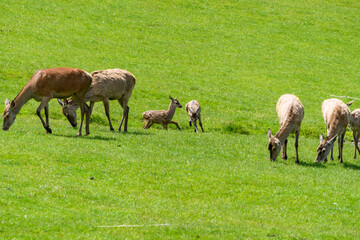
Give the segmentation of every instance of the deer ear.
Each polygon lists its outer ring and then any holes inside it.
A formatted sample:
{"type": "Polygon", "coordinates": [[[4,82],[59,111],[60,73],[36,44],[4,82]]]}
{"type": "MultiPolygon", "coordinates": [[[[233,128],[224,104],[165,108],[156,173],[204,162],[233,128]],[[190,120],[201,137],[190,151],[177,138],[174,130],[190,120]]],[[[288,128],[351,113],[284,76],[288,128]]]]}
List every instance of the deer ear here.
{"type": "Polygon", "coordinates": [[[270,128],[268,130],[268,137],[271,138],[272,136],[272,132],[270,128]]]}
{"type": "Polygon", "coordinates": [[[328,143],[329,143],[333,144],[336,139],[338,135],[337,133],[334,137],[329,140],[328,139],[328,143]]]}
{"type": "Polygon", "coordinates": [[[57,100],[60,105],[63,106],[64,106],[64,102],[60,99],[58,98],[57,100]]]}
{"type": "Polygon", "coordinates": [[[352,103],[356,100],[353,100],[347,103],[345,104],[348,106],[352,105],[352,103]]]}
{"type": "Polygon", "coordinates": [[[320,144],[324,141],[324,137],[322,133],[321,134],[319,140],[320,140],[320,144]]]}
{"type": "Polygon", "coordinates": [[[5,106],[9,105],[10,103],[10,102],[7,98],[5,101],[5,106]]]}
{"type": "Polygon", "coordinates": [[[10,107],[12,108],[16,106],[15,105],[14,99],[11,103],[10,107]]]}
{"type": "Polygon", "coordinates": [[[169,95],[169,99],[172,100],[174,99],[169,95]]]}

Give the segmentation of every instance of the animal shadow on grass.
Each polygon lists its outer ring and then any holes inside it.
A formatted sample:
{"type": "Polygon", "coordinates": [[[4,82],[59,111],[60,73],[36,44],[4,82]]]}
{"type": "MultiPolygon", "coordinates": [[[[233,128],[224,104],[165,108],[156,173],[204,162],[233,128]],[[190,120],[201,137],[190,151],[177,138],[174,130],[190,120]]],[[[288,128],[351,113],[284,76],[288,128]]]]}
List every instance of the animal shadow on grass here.
{"type": "Polygon", "coordinates": [[[123,134],[128,135],[144,135],[142,136],[147,135],[154,135],[152,133],[143,131],[137,131],[133,132],[122,132],[123,134]]]}
{"type": "Polygon", "coordinates": [[[348,168],[354,170],[360,170],[360,166],[350,163],[344,162],[343,165],[344,168],[348,168]]]}
{"type": "Polygon", "coordinates": [[[324,164],[312,162],[308,163],[310,162],[304,162],[300,160],[299,166],[307,167],[318,168],[326,168],[326,166],[324,164]]]}
{"type": "Polygon", "coordinates": [[[74,139],[79,138],[99,140],[108,141],[117,141],[118,139],[114,137],[110,137],[96,136],[91,136],[91,135],[79,137],[80,136],[69,135],[55,134],[51,134],[54,136],[61,137],[72,138],[74,139]]]}

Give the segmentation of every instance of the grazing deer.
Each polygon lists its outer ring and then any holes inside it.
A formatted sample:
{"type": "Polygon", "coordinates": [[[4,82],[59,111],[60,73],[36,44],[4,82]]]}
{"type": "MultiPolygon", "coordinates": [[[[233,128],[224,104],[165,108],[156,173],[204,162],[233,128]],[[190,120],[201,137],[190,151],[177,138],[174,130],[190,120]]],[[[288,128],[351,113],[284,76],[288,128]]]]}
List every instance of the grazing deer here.
{"type": "Polygon", "coordinates": [[[356,159],[357,151],[358,151],[360,155],[360,150],[358,146],[360,134],[360,109],[355,109],[355,110],[351,112],[349,123],[350,129],[352,130],[353,134],[355,148],[354,155],[354,159],[356,159]]]}
{"type": "Polygon", "coordinates": [[[322,106],[322,113],[324,120],[326,124],[327,132],[327,136],[324,140],[323,134],[320,135],[320,144],[317,150],[317,156],[315,162],[327,162],[327,156],[331,150],[331,160],[333,160],[333,144],[338,136],[338,143],[339,155],[340,163],[343,163],[342,153],[343,147],[344,138],[347,126],[349,123],[351,116],[349,107],[352,102],[350,102],[347,104],[343,103],[341,100],[332,98],[334,99],[328,99],[323,101],[322,106]]]}
{"type": "Polygon", "coordinates": [[[182,108],[182,106],[177,99],[177,98],[173,99],[170,95],[169,98],[171,101],[168,110],[158,110],[160,111],[151,110],[144,112],[142,115],[146,121],[144,127],[143,125],[144,130],[149,128],[154,124],[152,123],[162,124],[163,128],[167,131],[167,125],[171,123],[176,125],[179,130],[181,130],[177,122],[173,121],[172,120],[173,117],[175,113],[176,108],[182,108]]]}
{"type": "MultiPolygon", "coordinates": [[[[85,102],[90,101],[90,116],[93,109],[94,103],[102,101],[104,105],[106,116],[107,116],[110,128],[110,132],[114,130],[111,122],[109,110],[109,100],[117,100],[123,109],[123,114],[121,122],[118,131],[121,131],[121,127],[125,119],[124,128],[124,132],[128,131],[127,130],[128,117],[129,111],[128,102],[131,95],[136,82],[134,75],[129,72],[125,70],[119,69],[109,69],[107,70],[95,71],[91,73],[93,80],[91,85],[85,97],[85,102]]],[[[76,126],[76,120],[77,118],[76,111],[79,106],[71,99],[64,102],[58,99],[59,104],[62,106],[62,110],[63,114],[67,117],[72,126],[76,126]]]]}
{"type": "Polygon", "coordinates": [[[291,133],[295,133],[296,164],[299,164],[298,149],[298,142],[300,130],[301,123],[304,116],[304,108],[298,97],[294,95],[289,94],[285,94],[280,97],[277,103],[276,107],[276,111],[279,117],[280,129],[274,137],[270,128],[268,130],[269,143],[268,144],[268,149],[270,153],[270,160],[275,161],[280,152],[282,144],[283,148],[282,158],[287,160],[287,154],[286,150],[287,146],[287,138],[291,133]]]}
{"type": "Polygon", "coordinates": [[[85,95],[91,84],[92,78],[90,74],[80,69],[66,68],[53,68],[49,69],[37,70],[32,77],[13,101],[6,100],[5,103],[6,107],[3,114],[3,130],[8,130],[15,120],[16,116],[24,104],[31,99],[42,102],[37,109],[37,113],[47,133],[53,133],[49,126],[48,109],[48,102],[53,98],[66,98],[72,96],[73,100],[81,107],[81,124],[77,135],[80,136],[85,112],[86,114],[86,134],[89,134],[89,114],[88,107],[84,101],[85,95]],[[44,107],[44,111],[45,109],[46,123],[41,116],[41,111],[44,107]]]}
{"type": "Polygon", "coordinates": [[[197,100],[193,100],[187,103],[185,108],[187,113],[188,113],[190,118],[189,122],[190,128],[193,122],[195,129],[196,134],[198,132],[197,125],[197,119],[199,119],[199,124],[203,132],[204,132],[201,120],[201,109],[200,105],[197,100]]]}

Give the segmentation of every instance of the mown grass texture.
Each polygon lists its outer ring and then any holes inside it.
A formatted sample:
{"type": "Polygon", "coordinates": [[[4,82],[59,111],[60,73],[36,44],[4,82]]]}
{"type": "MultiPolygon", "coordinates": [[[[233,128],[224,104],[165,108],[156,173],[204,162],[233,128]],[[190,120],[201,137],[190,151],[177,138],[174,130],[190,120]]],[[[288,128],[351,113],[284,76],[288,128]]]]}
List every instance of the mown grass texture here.
{"type": "MultiPolygon", "coordinates": [[[[50,124],[54,134],[47,135],[35,113],[38,103],[32,100],[24,106],[10,130],[1,132],[0,173],[0,237],[5,238],[87,238],[98,239],[111,238],[182,239],[205,238],[211,239],[248,238],[323,239],[359,237],[359,179],[360,161],[352,159],[351,132],[347,133],[343,166],[336,161],[325,164],[313,164],[319,134],[326,131],[320,112],[321,102],[332,95],[358,97],[356,83],[359,78],[359,3],[355,1],[199,1],[121,1],[55,1],[50,3],[41,1],[5,1],[0,5],[0,80],[0,99],[13,99],[37,69],[62,66],[79,68],[89,71],[118,67],[129,70],[136,76],[137,82],[130,101],[129,134],[109,132],[102,104],[96,103],[90,127],[91,135],[79,138],[62,115],[56,101],[50,101],[50,124]],[[284,93],[295,93],[306,107],[300,140],[300,166],[295,165],[294,138],[289,138],[289,161],[268,162],[266,129],[279,130],[275,109],[276,101],[284,93]],[[172,127],[166,132],[158,125],[146,131],[142,129],[141,112],[151,109],[167,109],[169,93],[183,104],[195,98],[202,104],[205,133],[194,134],[184,110],[178,109],[174,118],[182,128],[181,132],[172,127]],[[138,225],[134,227],[115,227],[123,224],[138,225]]],[[[110,106],[111,116],[115,127],[119,122],[123,110],[113,101],[110,106]]],[[[360,107],[359,102],[355,102],[351,108],[360,107]]]]}

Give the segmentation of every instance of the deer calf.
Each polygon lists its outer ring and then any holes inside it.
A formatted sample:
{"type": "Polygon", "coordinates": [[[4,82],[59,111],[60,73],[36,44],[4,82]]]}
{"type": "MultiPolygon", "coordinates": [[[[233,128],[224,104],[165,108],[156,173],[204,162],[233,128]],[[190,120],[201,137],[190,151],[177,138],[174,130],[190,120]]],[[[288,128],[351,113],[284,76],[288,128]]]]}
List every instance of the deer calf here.
{"type": "Polygon", "coordinates": [[[203,132],[204,132],[201,119],[201,108],[199,102],[195,100],[191,100],[193,101],[188,102],[185,107],[186,111],[188,114],[190,118],[189,122],[190,128],[193,122],[195,129],[196,134],[198,132],[197,125],[197,119],[199,119],[199,124],[203,132]]]}
{"type": "Polygon", "coordinates": [[[146,129],[150,128],[154,123],[161,124],[166,131],[167,129],[167,125],[171,123],[176,125],[179,130],[181,130],[177,122],[173,121],[172,120],[173,117],[175,113],[176,108],[182,108],[182,106],[177,99],[177,98],[173,99],[170,95],[169,98],[171,101],[168,110],[158,110],[160,111],[151,110],[144,112],[142,115],[146,122],[143,128],[146,129]]]}
{"type": "Polygon", "coordinates": [[[350,112],[349,106],[352,102],[346,104],[340,100],[332,98],[334,99],[328,99],[323,101],[322,106],[322,113],[324,120],[326,124],[327,132],[327,136],[325,139],[321,133],[320,138],[320,144],[317,150],[317,154],[315,162],[327,162],[327,157],[331,150],[331,160],[333,160],[333,144],[338,136],[338,143],[339,155],[340,163],[343,163],[342,153],[343,147],[343,143],[346,129],[351,117],[350,112]]]}
{"type": "Polygon", "coordinates": [[[277,103],[276,107],[276,111],[279,117],[280,129],[274,137],[270,128],[268,130],[269,143],[268,144],[268,149],[270,153],[270,160],[275,161],[280,152],[282,144],[283,148],[282,158],[287,160],[287,155],[286,151],[287,145],[287,138],[291,133],[295,133],[296,164],[299,164],[298,149],[298,142],[300,130],[301,123],[304,116],[304,108],[298,97],[294,95],[289,94],[285,94],[280,97],[277,103]]]}

